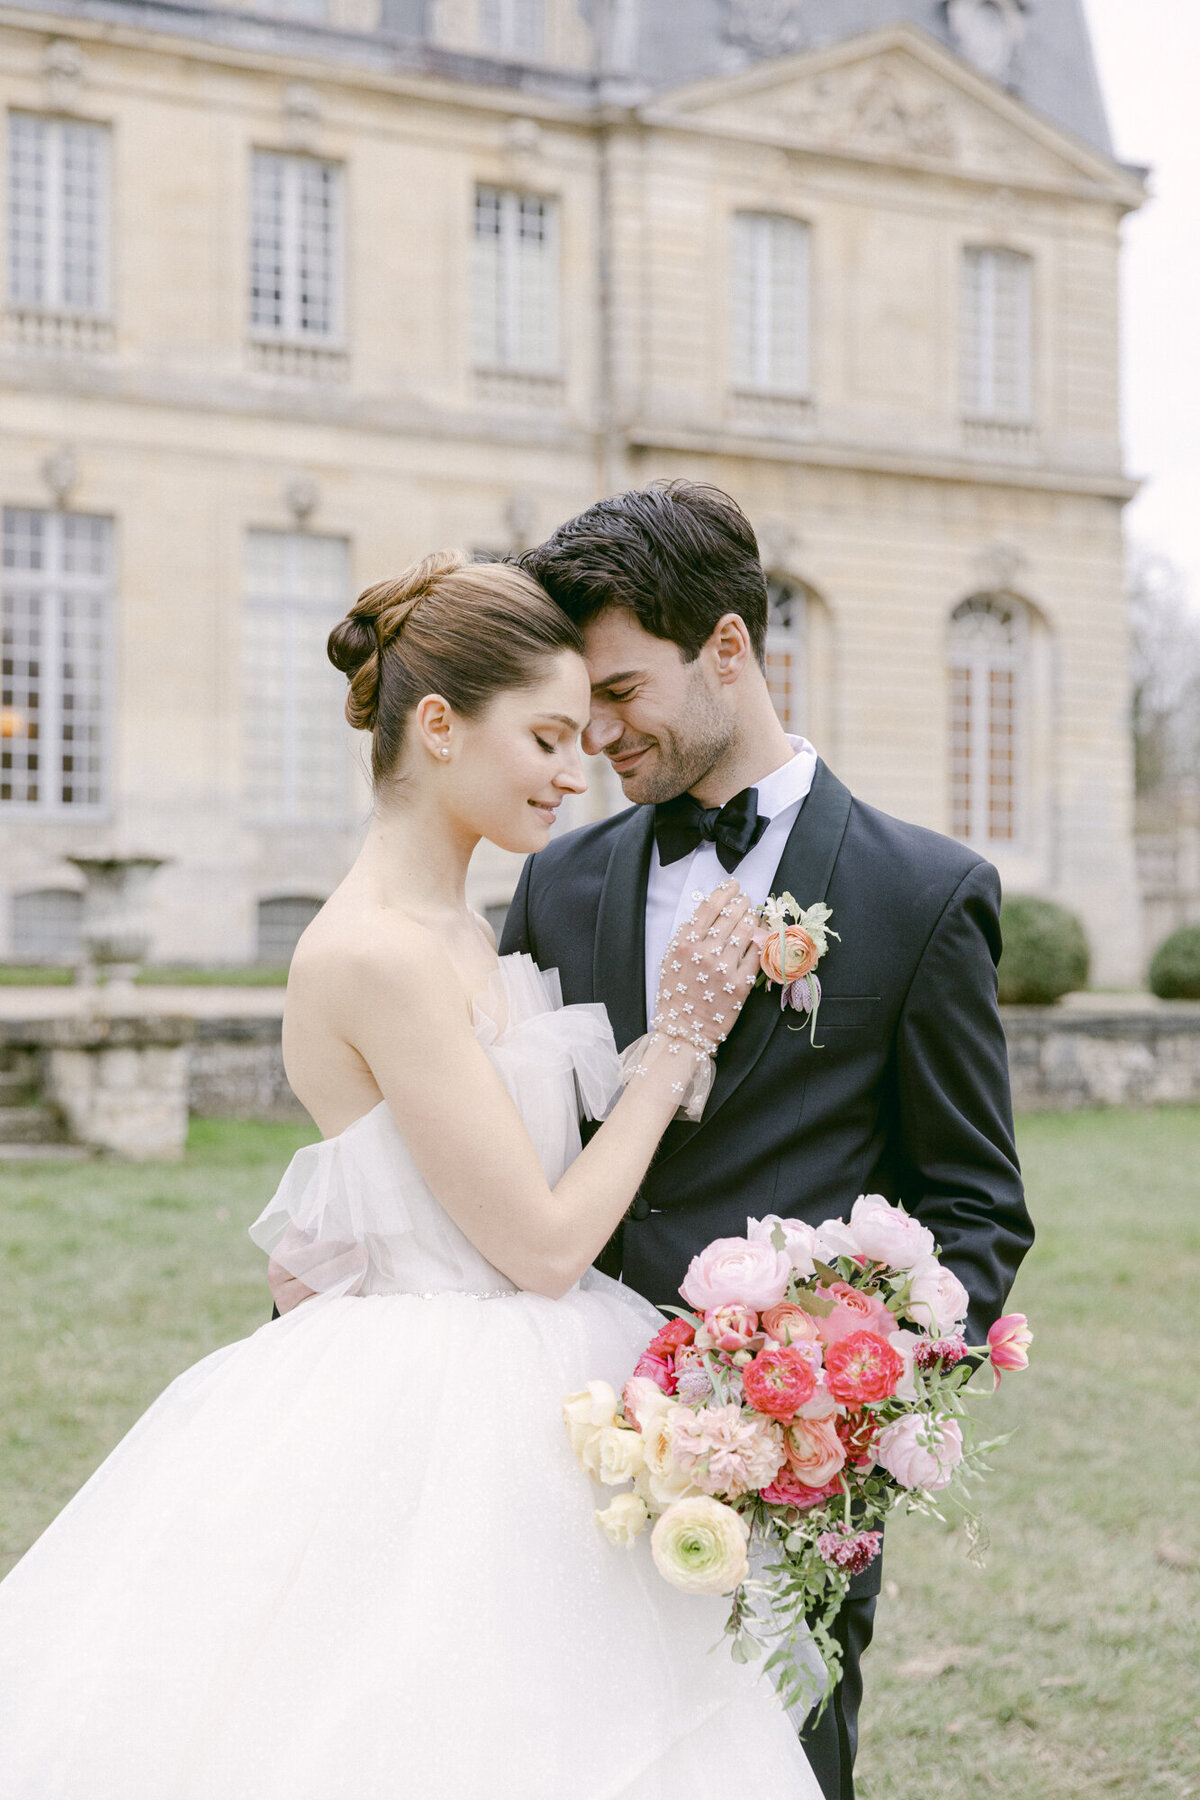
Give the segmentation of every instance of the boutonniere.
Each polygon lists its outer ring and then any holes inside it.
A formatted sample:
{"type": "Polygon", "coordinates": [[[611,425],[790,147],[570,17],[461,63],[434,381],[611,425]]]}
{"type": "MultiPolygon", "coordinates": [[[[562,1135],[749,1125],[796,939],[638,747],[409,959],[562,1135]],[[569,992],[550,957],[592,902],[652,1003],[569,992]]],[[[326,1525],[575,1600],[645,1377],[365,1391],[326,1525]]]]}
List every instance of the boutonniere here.
{"type": "Polygon", "coordinates": [[[779,896],[770,895],[760,910],[760,918],[769,931],[760,954],[761,980],[769,991],[777,982],[781,988],[781,1010],[791,1009],[809,1017],[811,1042],[816,1049],[815,1032],[822,985],[816,972],[817,964],[827,951],[829,938],[841,939],[830,927],[831,908],[820,902],[804,910],[789,892],[779,896]]]}

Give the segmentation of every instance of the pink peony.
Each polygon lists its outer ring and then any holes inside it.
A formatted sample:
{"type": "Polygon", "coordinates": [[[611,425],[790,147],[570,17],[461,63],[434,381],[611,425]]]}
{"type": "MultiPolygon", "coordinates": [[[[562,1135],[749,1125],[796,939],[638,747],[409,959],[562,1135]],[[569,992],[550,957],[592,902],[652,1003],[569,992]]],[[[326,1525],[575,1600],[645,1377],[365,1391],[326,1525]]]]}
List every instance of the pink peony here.
{"type": "Polygon", "coordinates": [[[784,1450],[777,1426],[734,1405],[704,1407],[696,1411],[681,1407],[672,1415],[670,1426],[670,1449],[676,1463],[689,1474],[693,1484],[707,1494],[735,1497],[768,1485],[784,1462],[784,1450]]]}
{"type": "Polygon", "coordinates": [[[826,1346],[836,1343],[855,1332],[866,1329],[885,1339],[895,1327],[897,1321],[879,1295],[866,1293],[848,1283],[840,1281],[817,1289],[822,1297],[835,1301],[833,1312],[817,1320],[818,1333],[826,1346]]]}
{"type": "Polygon", "coordinates": [[[799,1481],[811,1488],[821,1487],[833,1479],[846,1464],[845,1450],[840,1440],[833,1417],[812,1420],[799,1416],[785,1429],[784,1442],[788,1465],[799,1481]]]}
{"type": "Polygon", "coordinates": [[[852,1334],[829,1347],[825,1360],[825,1380],[833,1396],[842,1403],[857,1406],[878,1402],[892,1396],[904,1372],[903,1359],[887,1341],[872,1331],[864,1330],[852,1334]]]}
{"type": "Polygon", "coordinates": [[[745,1347],[749,1339],[755,1336],[759,1327],[758,1314],[739,1304],[729,1304],[709,1309],[704,1316],[704,1328],[711,1340],[713,1348],[732,1354],[745,1347]]]}
{"type": "Polygon", "coordinates": [[[969,1295],[960,1280],[933,1255],[922,1259],[913,1266],[906,1310],[913,1320],[938,1335],[953,1333],[965,1318],[969,1305],[969,1295]]]}
{"type": "Polygon", "coordinates": [[[851,1212],[850,1229],[862,1255],[898,1271],[910,1269],[918,1262],[934,1253],[936,1246],[932,1232],[897,1206],[892,1206],[881,1194],[859,1196],[851,1212]]]}
{"type": "Polygon", "coordinates": [[[701,1313],[724,1306],[738,1304],[759,1312],[783,1300],[791,1273],[791,1263],[786,1253],[778,1252],[768,1243],[741,1238],[721,1238],[713,1241],[692,1259],[680,1291],[689,1306],[701,1313]]]}
{"type": "Polygon", "coordinates": [[[908,1413],[884,1428],[876,1440],[874,1448],[877,1462],[904,1488],[936,1491],[948,1485],[963,1453],[962,1432],[956,1420],[908,1413]]]}
{"type": "Polygon", "coordinates": [[[791,1420],[799,1407],[813,1397],[816,1385],[816,1375],[809,1356],[799,1347],[769,1346],[761,1350],[743,1370],[744,1392],[748,1403],[762,1413],[786,1422],[791,1420]]]}
{"type": "Polygon", "coordinates": [[[752,1218],[747,1218],[747,1238],[772,1244],[775,1227],[781,1228],[785,1238],[787,1253],[796,1272],[806,1278],[813,1275],[816,1249],[816,1230],[802,1221],[770,1214],[760,1221],[752,1218]]]}
{"type": "Polygon", "coordinates": [[[1029,1359],[1027,1353],[1033,1334],[1029,1328],[1026,1315],[1015,1313],[1003,1316],[995,1322],[988,1332],[987,1340],[990,1358],[998,1386],[1001,1370],[1013,1371],[1027,1368],[1029,1359]]]}

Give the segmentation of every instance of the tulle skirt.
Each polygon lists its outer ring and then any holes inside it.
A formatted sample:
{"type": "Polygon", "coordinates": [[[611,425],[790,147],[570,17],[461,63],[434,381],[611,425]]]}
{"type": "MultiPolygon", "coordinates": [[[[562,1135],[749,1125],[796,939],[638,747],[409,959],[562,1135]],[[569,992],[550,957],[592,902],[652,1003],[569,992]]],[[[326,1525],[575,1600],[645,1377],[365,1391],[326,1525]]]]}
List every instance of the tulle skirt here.
{"type": "Polygon", "coordinates": [[[316,1300],[197,1364],[169,1387],[0,1587],[0,1797],[4,1800],[465,1800],[676,1800],[680,1792],[735,1790],[819,1800],[819,1789],[768,1683],[733,1663],[720,1642],[726,1602],[676,1593],[655,1572],[645,1536],[627,1551],[609,1545],[591,1516],[602,1500],[571,1456],[560,1421],[561,1397],[596,1375],[620,1384],[656,1322],[644,1301],[594,1273],[566,1299],[381,1296],[316,1300]]]}

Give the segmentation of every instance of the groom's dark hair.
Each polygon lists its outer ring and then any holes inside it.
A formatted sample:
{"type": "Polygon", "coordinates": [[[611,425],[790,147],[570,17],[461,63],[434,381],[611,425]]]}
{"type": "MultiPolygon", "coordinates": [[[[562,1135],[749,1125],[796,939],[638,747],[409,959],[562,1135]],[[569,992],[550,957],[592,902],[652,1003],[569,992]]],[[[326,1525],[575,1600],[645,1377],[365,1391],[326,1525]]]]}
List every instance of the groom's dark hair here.
{"type": "Polygon", "coordinates": [[[580,628],[609,607],[630,611],[649,634],[678,644],[688,662],[695,659],[721,617],[732,612],[743,618],[760,664],[764,657],[768,609],[766,585],[753,527],[734,499],[714,486],[672,479],[604,498],[559,527],[545,542],[515,558],[580,628]]]}

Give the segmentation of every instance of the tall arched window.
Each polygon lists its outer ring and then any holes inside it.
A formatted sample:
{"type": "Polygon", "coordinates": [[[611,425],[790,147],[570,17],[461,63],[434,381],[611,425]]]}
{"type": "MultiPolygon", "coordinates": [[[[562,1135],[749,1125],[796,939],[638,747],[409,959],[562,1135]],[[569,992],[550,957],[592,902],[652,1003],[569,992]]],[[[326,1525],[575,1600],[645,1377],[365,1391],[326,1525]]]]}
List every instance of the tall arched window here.
{"type": "Polygon", "coordinates": [[[950,762],[951,830],[957,838],[979,844],[1014,842],[1022,835],[1020,811],[1027,620],[1021,602],[1004,595],[979,595],[964,601],[952,615],[950,638],[950,762]]]}
{"type": "Polygon", "coordinates": [[[804,583],[768,577],[768,626],[766,646],[766,674],[772,702],[785,730],[795,735],[804,734],[806,719],[807,635],[809,591],[804,583]]]}

